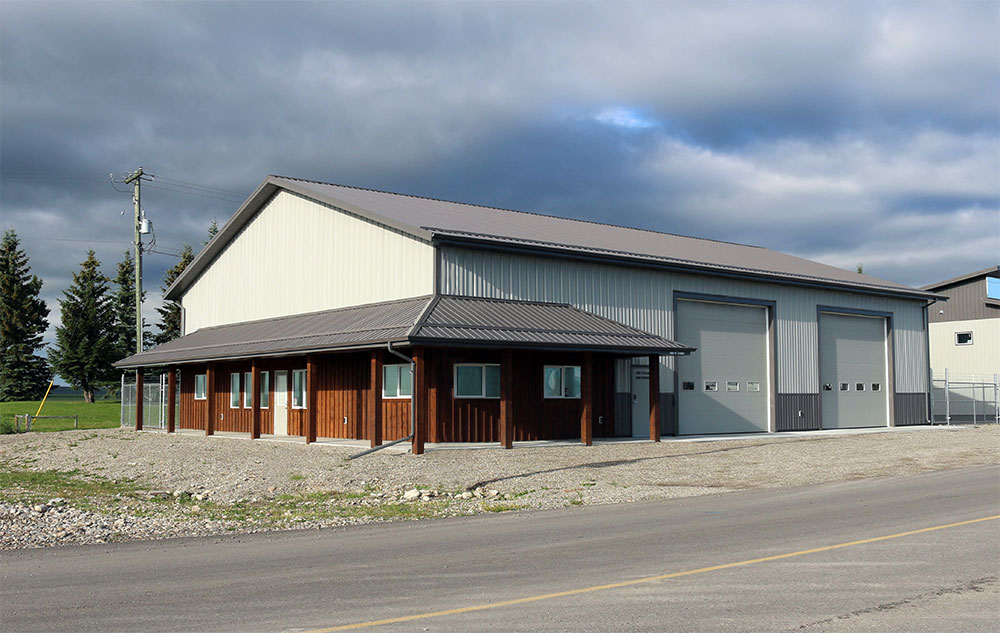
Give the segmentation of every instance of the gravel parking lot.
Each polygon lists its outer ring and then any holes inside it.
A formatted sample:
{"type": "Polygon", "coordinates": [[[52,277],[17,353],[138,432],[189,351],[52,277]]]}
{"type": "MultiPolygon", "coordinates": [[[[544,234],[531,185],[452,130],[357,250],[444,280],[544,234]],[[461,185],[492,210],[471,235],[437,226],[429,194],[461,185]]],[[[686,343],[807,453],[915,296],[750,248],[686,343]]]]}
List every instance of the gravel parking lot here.
{"type": "Polygon", "coordinates": [[[422,456],[386,450],[350,462],[345,458],[359,449],[353,447],[135,431],[120,429],[0,436],[0,471],[7,478],[0,499],[0,545],[2,549],[337,525],[399,519],[663,499],[748,489],[784,487],[1000,463],[1000,427],[995,426],[918,428],[858,433],[822,433],[705,441],[601,442],[590,448],[574,444],[517,447],[507,452],[497,447],[432,450],[422,456]]]}

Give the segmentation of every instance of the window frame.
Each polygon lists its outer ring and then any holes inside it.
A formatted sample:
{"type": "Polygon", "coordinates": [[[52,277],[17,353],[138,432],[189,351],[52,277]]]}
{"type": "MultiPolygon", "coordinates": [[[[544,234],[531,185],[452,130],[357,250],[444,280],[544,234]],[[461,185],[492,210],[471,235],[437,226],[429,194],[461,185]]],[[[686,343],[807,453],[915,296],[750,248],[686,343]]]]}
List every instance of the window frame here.
{"type": "Polygon", "coordinates": [[[390,364],[383,364],[383,370],[381,390],[383,399],[396,400],[408,400],[412,398],[413,385],[412,366],[407,363],[392,363],[390,364]],[[395,384],[396,388],[396,393],[391,395],[386,392],[386,375],[387,371],[394,371],[396,374],[395,384]],[[401,393],[403,384],[402,378],[404,367],[410,377],[409,394],[405,394],[401,393]]]}
{"type": "Polygon", "coordinates": [[[230,409],[237,409],[241,408],[241,376],[242,372],[230,372],[230,409]]]}
{"type": "Polygon", "coordinates": [[[291,372],[291,408],[294,410],[303,410],[308,408],[308,376],[307,369],[293,369],[291,372]],[[298,395],[296,387],[296,375],[302,376],[301,381],[301,404],[296,405],[296,396],[298,395]]]}
{"type": "Polygon", "coordinates": [[[207,374],[194,374],[194,400],[207,400],[207,374]],[[201,387],[201,394],[199,397],[199,382],[201,387]]]}
{"type": "Polygon", "coordinates": [[[252,389],[253,387],[252,372],[248,371],[243,373],[244,388],[243,393],[243,409],[252,409],[253,407],[252,399],[253,393],[252,389]]]}
{"type": "Polygon", "coordinates": [[[543,365],[543,399],[562,400],[577,400],[582,399],[582,367],[578,365],[543,365]],[[560,396],[546,394],[546,378],[547,372],[552,369],[558,369],[560,374],[560,396]],[[576,395],[567,395],[567,385],[566,381],[567,369],[574,369],[579,370],[580,378],[580,392],[576,395]]]}
{"type": "Polygon", "coordinates": [[[955,346],[974,346],[974,337],[972,331],[956,331],[954,335],[955,346]],[[968,342],[959,342],[959,336],[968,334],[968,342]]]}
{"type": "Polygon", "coordinates": [[[270,409],[270,371],[261,371],[260,374],[261,378],[260,383],[260,409],[270,409]]]}
{"type": "Polygon", "coordinates": [[[502,383],[502,375],[499,376],[501,383],[497,385],[497,396],[487,395],[487,367],[495,367],[502,373],[502,369],[500,363],[453,363],[453,393],[455,399],[478,399],[499,400],[501,397],[502,383]],[[458,384],[458,375],[460,367],[477,367],[481,368],[481,378],[480,391],[478,395],[459,395],[458,384]]]}

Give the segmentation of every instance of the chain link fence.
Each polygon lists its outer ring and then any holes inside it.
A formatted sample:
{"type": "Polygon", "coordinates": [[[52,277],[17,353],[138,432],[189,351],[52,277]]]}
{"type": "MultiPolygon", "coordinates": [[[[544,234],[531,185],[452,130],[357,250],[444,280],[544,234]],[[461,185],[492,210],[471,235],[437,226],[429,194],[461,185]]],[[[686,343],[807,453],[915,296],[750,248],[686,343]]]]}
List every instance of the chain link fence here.
{"type": "MultiPolygon", "coordinates": [[[[162,429],[166,427],[167,404],[167,376],[164,374],[157,377],[157,382],[144,381],[143,390],[143,428],[157,428],[162,429]]],[[[123,374],[121,386],[121,427],[134,427],[135,423],[136,395],[136,386],[134,382],[130,383],[126,380],[134,380],[134,374],[123,374]]]]}
{"type": "Polygon", "coordinates": [[[1000,375],[996,374],[989,376],[953,374],[947,369],[941,373],[935,372],[932,378],[931,399],[932,422],[950,424],[978,424],[991,423],[1000,424],[1000,375]]]}

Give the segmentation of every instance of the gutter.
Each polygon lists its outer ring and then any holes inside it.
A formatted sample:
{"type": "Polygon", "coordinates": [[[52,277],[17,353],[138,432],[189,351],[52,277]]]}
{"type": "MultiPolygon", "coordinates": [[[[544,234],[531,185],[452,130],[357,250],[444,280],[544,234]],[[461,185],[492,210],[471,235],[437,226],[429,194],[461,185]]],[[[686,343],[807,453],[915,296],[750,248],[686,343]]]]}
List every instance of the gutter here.
{"type": "Polygon", "coordinates": [[[358,453],[350,455],[347,459],[352,460],[378,451],[382,449],[412,440],[415,434],[415,403],[416,397],[415,386],[415,361],[411,358],[404,355],[393,348],[392,341],[387,341],[387,351],[392,354],[404,360],[410,364],[411,372],[411,393],[410,416],[410,434],[405,437],[367,449],[358,453]]]}

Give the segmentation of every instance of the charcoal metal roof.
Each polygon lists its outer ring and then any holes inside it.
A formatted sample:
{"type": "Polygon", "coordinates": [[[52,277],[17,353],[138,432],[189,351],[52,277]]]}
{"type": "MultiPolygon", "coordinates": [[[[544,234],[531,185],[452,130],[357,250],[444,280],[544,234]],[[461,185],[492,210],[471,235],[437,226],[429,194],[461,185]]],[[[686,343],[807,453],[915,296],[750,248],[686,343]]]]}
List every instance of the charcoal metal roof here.
{"type": "Polygon", "coordinates": [[[964,282],[985,277],[1000,277],[1000,266],[993,266],[977,271],[958,276],[953,278],[922,286],[921,289],[938,292],[950,286],[964,282]]]}
{"type": "Polygon", "coordinates": [[[450,296],[425,296],[410,299],[206,328],[119,361],[116,366],[124,368],[330,351],[380,347],[391,341],[401,346],[418,345],[458,347],[487,347],[597,351],[633,355],[674,355],[691,353],[692,348],[564,304],[485,299],[450,296]]]}
{"type": "Polygon", "coordinates": [[[610,259],[622,259],[681,270],[767,279],[783,283],[841,287],[863,292],[936,299],[933,293],[760,247],[544,215],[270,175],[165,294],[167,298],[176,300],[233,237],[277,191],[283,189],[422,238],[442,243],[503,245],[507,247],[610,259]]]}

